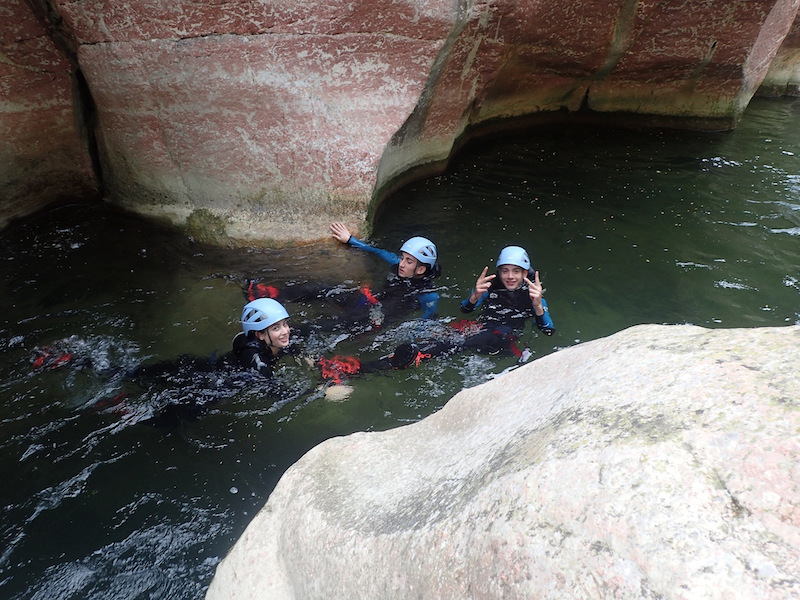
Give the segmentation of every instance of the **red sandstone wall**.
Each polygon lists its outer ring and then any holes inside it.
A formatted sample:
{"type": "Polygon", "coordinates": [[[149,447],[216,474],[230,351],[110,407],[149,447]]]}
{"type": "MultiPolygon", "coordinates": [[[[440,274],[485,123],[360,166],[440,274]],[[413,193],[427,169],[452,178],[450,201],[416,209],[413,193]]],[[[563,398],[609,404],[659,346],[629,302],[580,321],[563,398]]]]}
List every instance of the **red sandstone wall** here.
{"type": "Polygon", "coordinates": [[[235,241],[303,239],[324,236],[330,219],[344,218],[361,224],[376,183],[376,169],[385,145],[415,107],[432,65],[452,25],[451,0],[430,2],[382,1],[164,3],[155,13],[150,3],[58,2],[59,10],[81,45],[77,55],[98,106],[108,197],[142,212],[160,213],[180,222],[204,207],[201,235],[223,227],[235,241]]]}
{"type": "Polygon", "coordinates": [[[569,2],[546,2],[542,0],[518,0],[514,2],[475,2],[454,31],[451,42],[432,72],[426,92],[427,103],[411,117],[404,131],[396,137],[381,161],[379,183],[388,187],[412,166],[447,156],[454,140],[473,126],[512,117],[584,108],[603,114],[653,116],[672,125],[682,118],[688,126],[724,129],[733,127],[765,75],[798,10],[798,0],[697,0],[627,1],[573,0],[569,2]]]}
{"type": "Polygon", "coordinates": [[[0,20],[3,24],[0,30],[0,228],[11,218],[31,213],[49,202],[93,195],[96,191],[96,183],[84,135],[80,130],[73,94],[70,65],[64,53],[57,48],[46,29],[23,0],[4,0],[0,8],[0,20]]]}
{"type": "MultiPolygon", "coordinates": [[[[449,0],[235,0],[154,2],[145,0],[28,0],[58,16],[62,44],[81,68],[97,110],[97,138],[106,198],[142,213],[193,225],[193,233],[223,243],[271,243],[320,237],[331,218],[361,225],[373,195],[385,190],[412,168],[446,160],[456,139],[474,126],[507,118],[564,110],[680,117],[720,127],[732,127],[769,70],[777,81],[798,63],[796,33],[788,35],[800,0],[569,0],[488,0],[459,3],[449,0]]],[[[7,0],[3,47],[0,69],[6,101],[0,108],[3,137],[0,189],[19,199],[46,198],[41,172],[91,184],[88,155],[70,94],[70,64],[20,0],[7,0]]]]}
{"type": "Polygon", "coordinates": [[[795,18],[791,28],[780,47],[777,54],[770,65],[769,70],[759,91],[759,95],[772,96],[800,96],[800,18],[795,18]]]}

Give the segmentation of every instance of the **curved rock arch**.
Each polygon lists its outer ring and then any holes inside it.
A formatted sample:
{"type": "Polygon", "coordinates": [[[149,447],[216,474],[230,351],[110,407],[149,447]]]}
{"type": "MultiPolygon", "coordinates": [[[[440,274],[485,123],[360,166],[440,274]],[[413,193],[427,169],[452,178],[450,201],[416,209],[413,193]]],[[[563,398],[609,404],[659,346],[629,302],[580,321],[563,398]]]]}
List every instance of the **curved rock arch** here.
{"type": "Polygon", "coordinates": [[[53,192],[42,177],[75,180],[71,194],[102,189],[105,199],[134,211],[188,228],[195,237],[221,244],[282,245],[319,239],[332,219],[346,220],[355,228],[366,230],[370,212],[389,192],[412,177],[441,168],[456,147],[471,137],[529,120],[566,114],[646,120],[658,124],[721,129],[732,128],[766,76],[771,93],[790,93],[798,87],[796,34],[789,35],[800,0],[686,0],[546,3],[539,0],[427,0],[293,1],[145,2],[69,2],[62,0],[9,0],[11,26],[1,39],[7,101],[0,113],[0,127],[7,132],[0,186],[8,198],[0,216],[3,220],[41,205],[53,192]],[[21,42],[37,38],[48,52],[22,53],[21,42]],[[74,81],[85,81],[87,103],[74,102],[74,81]],[[32,95],[30,77],[47,83],[32,95]],[[53,168],[65,151],[75,158],[53,168]],[[92,114],[81,113],[80,104],[95,107],[92,114]]]}

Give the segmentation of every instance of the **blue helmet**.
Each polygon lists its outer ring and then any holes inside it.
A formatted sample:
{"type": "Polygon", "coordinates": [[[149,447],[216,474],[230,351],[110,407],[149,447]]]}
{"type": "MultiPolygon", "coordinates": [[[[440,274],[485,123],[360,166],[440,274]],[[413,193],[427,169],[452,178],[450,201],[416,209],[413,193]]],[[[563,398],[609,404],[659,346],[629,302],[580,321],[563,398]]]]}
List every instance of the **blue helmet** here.
{"type": "Polygon", "coordinates": [[[287,319],[289,315],[285,308],[276,300],[269,298],[260,298],[246,304],[243,309],[241,321],[243,330],[246,335],[253,331],[260,331],[283,319],[287,319]]]}
{"type": "Polygon", "coordinates": [[[530,259],[524,248],[517,246],[506,246],[501,252],[496,263],[498,267],[505,264],[515,265],[529,271],[531,267],[530,259]]]}
{"type": "Polygon", "coordinates": [[[405,252],[409,254],[419,261],[432,267],[434,266],[437,260],[437,253],[436,246],[427,238],[417,236],[411,238],[404,243],[400,249],[401,252],[405,252]]]}

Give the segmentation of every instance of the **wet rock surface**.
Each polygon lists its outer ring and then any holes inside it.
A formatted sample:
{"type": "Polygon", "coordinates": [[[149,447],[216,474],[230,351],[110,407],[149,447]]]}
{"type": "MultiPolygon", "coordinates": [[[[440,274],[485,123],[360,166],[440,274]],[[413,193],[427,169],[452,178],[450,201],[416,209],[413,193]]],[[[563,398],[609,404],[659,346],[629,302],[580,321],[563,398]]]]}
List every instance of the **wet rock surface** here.
{"type": "Polygon", "coordinates": [[[415,424],[380,433],[362,433],[323,442],[288,470],[267,502],[218,569],[206,598],[512,598],[795,598],[800,591],[796,567],[800,537],[800,385],[795,373],[800,356],[800,327],[718,330],[695,327],[643,325],[546,356],[491,382],[459,393],[441,411],[415,424]]]}
{"type": "Polygon", "coordinates": [[[190,234],[218,244],[273,246],[320,239],[328,222],[340,219],[363,231],[370,205],[420,173],[441,169],[457,144],[474,134],[523,124],[518,120],[560,115],[615,115],[627,124],[634,116],[648,123],[719,129],[732,128],[767,75],[770,93],[790,93],[796,88],[797,36],[793,29],[798,0],[732,0],[697,3],[688,11],[685,2],[603,4],[578,1],[547,4],[537,0],[454,3],[448,0],[296,2],[82,2],[38,0],[29,4],[14,0],[6,10],[8,26],[0,40],[0,71],[9,100],[0,106],[0,130],[5,131],[0,191],[11,192],[20,205],[4,205],[0,218],[27,212],[65,191],[81,199],[97,193],[133,211],[186,228],[190,234]]]}

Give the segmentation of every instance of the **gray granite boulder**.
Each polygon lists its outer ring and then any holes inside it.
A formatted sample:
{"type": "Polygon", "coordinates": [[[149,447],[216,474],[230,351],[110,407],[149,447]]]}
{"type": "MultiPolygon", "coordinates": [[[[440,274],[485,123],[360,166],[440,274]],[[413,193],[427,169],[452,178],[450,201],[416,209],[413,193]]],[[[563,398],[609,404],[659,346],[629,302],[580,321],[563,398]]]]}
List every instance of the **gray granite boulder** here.
{"type": "Polygon", "coordinates": [[[526,599],[605,598],[787,599],[800,597],[800,327],[712,330],[691,326],[644,325],[549,355],[485,384],[460,392],[440,411],[418,423],[385,432],[356,434],[320,443],[286,472],[265,506],[219,566],[206,599],[526,599]]]}

